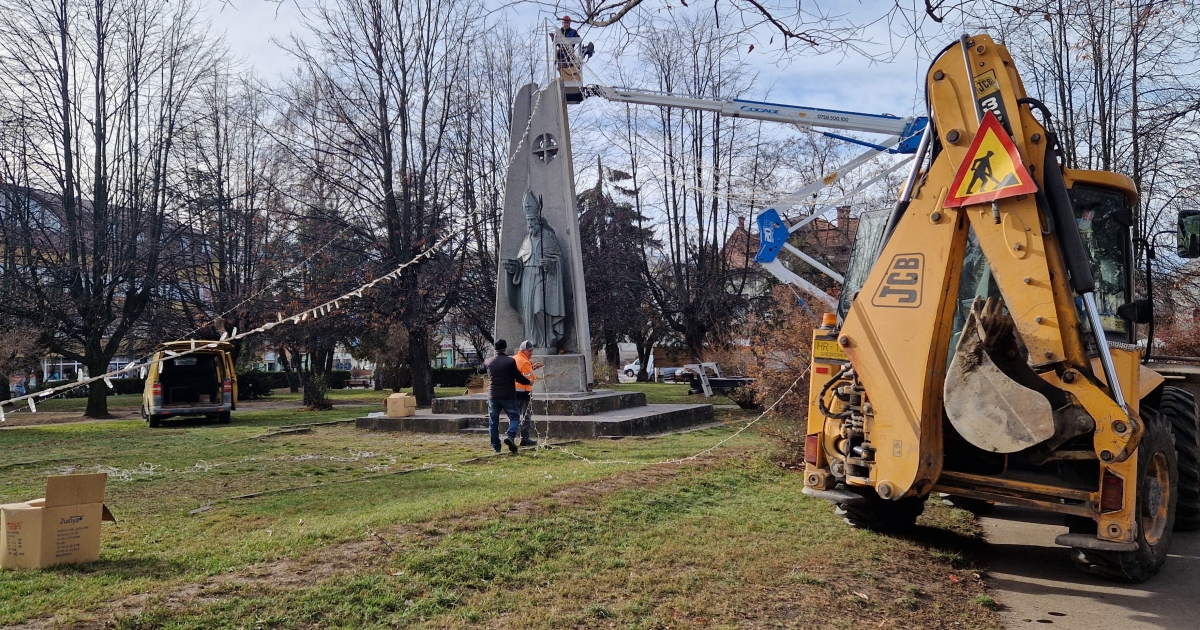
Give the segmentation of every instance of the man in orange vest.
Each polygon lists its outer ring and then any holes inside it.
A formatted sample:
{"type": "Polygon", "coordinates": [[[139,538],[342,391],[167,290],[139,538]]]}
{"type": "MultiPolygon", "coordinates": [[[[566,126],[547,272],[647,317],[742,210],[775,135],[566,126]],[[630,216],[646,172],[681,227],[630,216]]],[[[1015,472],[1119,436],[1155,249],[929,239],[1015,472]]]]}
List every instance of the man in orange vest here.
{"type": "Polygon", "coordinates": [[[520,446],[535,446],[537,441],[529,438],[532,385],[538,378],[533,371],[543,367],[543,363],[533,363],[531,359],[533,351],[533,343],[527,339],[520,344],[518,352],[514,358],[519,372],[530,381],[528,385],[515,383],[517,400],[520,407],[520,413],[522,420],[520,432],[521,438],[520,446]]]}

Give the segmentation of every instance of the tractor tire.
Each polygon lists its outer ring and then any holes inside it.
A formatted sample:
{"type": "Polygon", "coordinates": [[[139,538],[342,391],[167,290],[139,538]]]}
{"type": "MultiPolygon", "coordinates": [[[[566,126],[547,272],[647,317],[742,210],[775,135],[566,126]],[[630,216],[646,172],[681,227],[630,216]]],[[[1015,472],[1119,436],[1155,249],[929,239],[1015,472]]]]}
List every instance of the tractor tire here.
{"type": "Polygon", "coordinates": [[[1197,417],[1196,401],[1192,392],[1177,387],[1164,387],[1159,412],[1161,420],[1169,423],[1174,437],[1178,469],[1178,496],[1174,529],[1178,531],[1192,531],[1200,528],[1200,421],[1197,417]]]}
{"type": "Polygon", "coordinates": [[[149,428],[159,428],[161,425],[161,417],[157,415],[151,414],[147,417],[149,428]]]}
{"type": "Polygon", "coordinates": [[[231,412],[227,411],[217,413],[217,419],[218,423],[223,424],[229,424],[231,421],[231,412]]]}
{"type": "Polygon", "coordinates": [[[855,528],[884,532],[900,531],[913,527],[918,517],[923,512],[926,499],[922,497],[910,497],[897,500],[887,500],[880,498],[873,488],[853,488],[852,491],[863,496],[866,502],[860,505],[838,504],[835,514],[843,517],[846,523],[855,528]]]}
{"type": "Polygon", "coordinates": [[[948,506],[968,511],[977,516],[985,514],[991,511],[994,507],[994,503],[984,500],[944,494],[942,496],[942,503],[948,506]]]}
{"type": "Polygon", "coordinates": [[[1071,555],[1076,566],[1086,572],[1115,581],[1141,583],[1153,576],[1165,562],[1171,541],[1178,495],[1178,474],[1175,448],[1169,423],[1149,413],[1143,413],[1147,426],[1138,448],[1138,490],[1137,494],[1138,530],[1136,541],[1139,549],[1127,552],[1103,551],[1074,548],[1071,555]]]}

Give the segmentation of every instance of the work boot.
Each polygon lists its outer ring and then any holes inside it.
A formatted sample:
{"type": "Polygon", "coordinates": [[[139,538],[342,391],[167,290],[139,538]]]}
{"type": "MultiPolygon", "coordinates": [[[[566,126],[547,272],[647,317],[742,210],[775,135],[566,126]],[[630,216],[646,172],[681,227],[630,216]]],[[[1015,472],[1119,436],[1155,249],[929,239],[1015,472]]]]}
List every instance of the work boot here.
{"type": "Polygon", "coordinates": [[[527,438],[522,438],[519,444],[520,447],[532,447],[537,445],[538,441],[533,439],[527,438]]]}
{"type": "Polygon", "coordinates": [[[509,448],[510,452],[515,453],[518,451],[518,447],[513,437],[511,436],[506,436],[502,442],[509,448]]]}

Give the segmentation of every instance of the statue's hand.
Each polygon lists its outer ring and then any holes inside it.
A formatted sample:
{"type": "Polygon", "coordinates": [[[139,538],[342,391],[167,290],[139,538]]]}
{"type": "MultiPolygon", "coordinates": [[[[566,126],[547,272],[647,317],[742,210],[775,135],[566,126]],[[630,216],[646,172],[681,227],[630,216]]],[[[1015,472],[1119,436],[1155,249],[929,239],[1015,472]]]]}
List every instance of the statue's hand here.
{"type": "Polygon", "coordinates": [[[506,259],[502,261],[505,270],[512,274],[516,274],[520,273],[521,267],[520,261],[513,259],[506,259]]]}
{"type": "Polygon", "coordinates": [[[548,272],[552,271],[555,269],[557,261],[554,259],[546,258],[542,258],[540,262],[540,266],[543,271],[548,272]]]}

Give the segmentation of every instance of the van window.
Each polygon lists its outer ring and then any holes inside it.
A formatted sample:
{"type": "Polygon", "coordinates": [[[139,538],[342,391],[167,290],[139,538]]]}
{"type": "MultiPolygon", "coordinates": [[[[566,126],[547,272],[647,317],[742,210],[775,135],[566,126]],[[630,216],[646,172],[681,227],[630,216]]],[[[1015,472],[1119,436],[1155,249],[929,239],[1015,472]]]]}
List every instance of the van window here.
{"type": "Polygon", "coordinates": [[[165,405],[193,403],[214,403],[220,401],[222,383],[218,374],[218,364],[220,355],[212,354],[199,354],[163,360],[159,380],[162,387],[165,405]]]}

